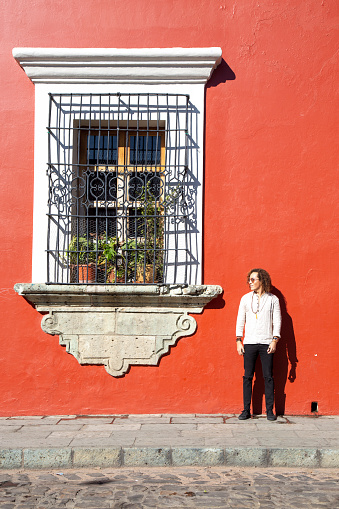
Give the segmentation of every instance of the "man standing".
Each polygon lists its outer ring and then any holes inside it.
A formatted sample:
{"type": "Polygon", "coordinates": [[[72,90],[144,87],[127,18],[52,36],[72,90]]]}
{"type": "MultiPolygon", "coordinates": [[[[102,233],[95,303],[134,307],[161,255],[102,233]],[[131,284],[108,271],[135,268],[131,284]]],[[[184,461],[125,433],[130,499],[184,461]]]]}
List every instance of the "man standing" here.
{"type": "Polygon", "coordinates": [[[274,396],[273,363],[273,355],[280,337],[281,321],[281,314],[279,300],[276,296],[270,293],[271,285],[271,278],[267,271],[259,268],[251,270],[248,274],[247,279],[251,292],[246,294],[241,298],[236,325],[236,341],[238,354],[244,356],[243,397],[243,411],[239,416],[239,420],[245,420],[251,417],[252,382],[255,369],[256,360],[259,354],[265,383],[265,394],[267,419],[271,421],[276,420],[276,416],[273,412],[274,396]],[[242,343],[244,329],[245,328],[244,339],[242,343]]]}

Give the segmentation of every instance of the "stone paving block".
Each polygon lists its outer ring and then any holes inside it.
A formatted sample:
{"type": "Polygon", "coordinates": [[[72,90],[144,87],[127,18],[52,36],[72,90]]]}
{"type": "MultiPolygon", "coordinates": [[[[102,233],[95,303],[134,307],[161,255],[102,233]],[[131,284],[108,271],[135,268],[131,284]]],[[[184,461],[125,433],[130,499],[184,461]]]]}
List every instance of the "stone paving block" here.
{"type": "Polygon", "coordinates": [[[181,414],[175,414],[171,413],[173,414],[162,414],[164,415],[168,415],[168,416],[173,418],[174,417],[183,417],[181,416],[190,417],[195,417],[196,415],[195,413],[187,414],[189,413],[181,414]]]}
{"type": "Polygon", "coordinates": [[[281,421],[277,419],[276,421],[270,421],[265,418],[261,420],[255,419],[252,420],[256,425],[258,429],[265,429],[265,430],[274,428],[278,426],[279,430],[283,430],[287,429],[286,426],[290,426],[284,421],[281,421]]]}
{"type": "Polygon", "coordinates": [[[316,422],[315,425],[316,429],[319,430],[331,431],[335,431],[339,432],[339,426],[338,421],[334,421],[333,423],[327,422],[324,423],[320,422],[316,422]]]}
{"type": "Polygon", "coordinates": [[[60,419],[60,424],[71,423],[78,424],[76,425],[91,424],[109,424],[113,422],[114,418],[112,417],[100,417],[96,416],[94,417],[81,417],[74,419],[69,419],[65,418],[61,420],[60,419]]]}
{"type": "Polygon", "coordinates": [[[161,424],[143,423],[141,427],[141,430],[153,433],[155,433],[155,434],[159,432],[166,433],[170,433],[175,431],[182,431],[193,430],[197,429],[197,425],[193,423],[181,424],[161,424]]]}
{"type": "MultiPolygon", "coordinates": [[[[185,432],[179,429],[175,428],[167,428],[163,430],[161,429],[153,430],[141,428],[140,430],[132,431],[128,432],[123,430],[115,433],[128,433],[137,437],[148,437],[157,442],[158,438],[174,437],[182,436],[185,432]]],[[[190,430],[190,433],[197,431],[193,429],[194,430],[190,430]]]]}
{"type": "Polygon", "coordinates": [[[171,419],[171,423],[176,424],[191,424],[189,423],[202,424],[211,423],[215,424],[219,423],[223,425],[224,421],[222,417],[211,418],[205,417],[189,417],[183,416],[181,417],[174,417],[171,419]]]}
{"type": "Polygon", "coordinates": [[[216,418],[223,417],[221,418],[228,417],[233,417],[234,414],[201,414],[197,413],[196,416],[196,417],[201,418],[199,417],[206,418],[212,417],[210,418],[216,418]]]}
{"type": "MultiPolygon", "coordinates": [[[[72,439],[73,439],[72,435],[71,437],[67,436],[67,434],[53,437],[51,433],[47,438],[46,438],[40,443],[45,447],[61,447],[68,446],[72,439]]],[[[29,443],[29,447],[27,448],[31,448],[29,443]]]]}
{"type": "Polygon", "coordinates": [[[16,436],[14,433],[13,435],[1,436],[0,441],[1,447],[6,448],[31,448],[40,447],[44,444],[47,439],[44,437],[34,436],[36,437],[28,436],[16,436]]]}
{"type": "Polygon", "coordinates": [[[293,447],[286,449],[269,449],[269,464],[275,467],[301,467],[312,468],[319,466],[319,457],[317,449],[313,448],[294,448],[293,447]]]}
{"type": "MultiPolygon", "coordinates": [[[[320,435],[319,430],[307,430],[307,433],[303,430],[296,430],[295,433],[298,437],[302,438],[306,438],[310,439],[315,438],[320,438],[320,435]]],[[[323,430],[322,437],[327,440],[337,439],[339,436],[339,430],[323,430]]]]}
{"type": "Polygon", "coordinates": [[[339,468],[339,448],[335,449],[331,448],[327,449],[321,449],[320,452],[320,465],[321,467],[330,468],[339,468]]]}
{"type": "Polygon", "coordinates": [[[316,423],[311,421],[309,422],[305,421],[307,422],[301,423],[303,422],[292,422],[286,423],[286,427],[295,431],[299,430],[305,430],[310,431],[319,432],[319,430],[316,423]]]}
{"type": "MultiPolygon", "coordinates": [[[[301,424],[303,425],[308,424],[306,425],[312,427],[314,426],[315,428],[319,418],[311,416],[306,417],[304,416],[287,416],[286,418],[290,426],[291,425],[296,425],[301,424]]],[[[323,424],[326,424],[325,420],[323,424]]]]}
{"type": "Polygon", "coordinates": [[[174,444],[178,444],[182,445],[185,444],[185,439],[178,434],[174,435],[171,434],[167,435],[161,435],[154,437],[148,435],[143,435],[138,435],[135,437],[135,441],[133,445],[136,446],[136,445],[140,446],[141,443],[145,443],[149,446],[157,447],[161,447],[168,446],[174,444]]]}
{"type": "Polygon", "coordinates": [[[121,466],[121,462],[122,452],[121,448],[81,448],[73,450],[73,468],[94,467],[99,467],[103,468],[112,467],[117,467],[121,466]]]}
{"type": "Polygon", "coordinates": [[[112,432],[118,432],[122,430],[131,431],[140,430],[142,424],[140,423],[129,423],[128,421],[124,423],[115,422],[111,425],[112,429],[112,432]]]}
{"type": "Polygon", "coordinates": [[[206,439],[202,438],[198,440],[193,438],[194,439],[185,438],[178,436],[176,437],[164,437],[160,439],[155,440],[150,438],[141,438],[137,437],[133,445],[136,447],[154,447],[155,445],[159,448],[172,447],[205,447],[205,440],[206,439]]]}
{"type": "Polygon", "coordinates": [[[41,448],[43,444],[42,440],[38,440],[38,439],[29,441],[25,439],[23,440],[16,438],[14,441],[5,439],[7,440],[5,441],[1,440],[1,446],[2,448],[11,449],[21,449],[26,448],[29,446],[31,448],[41,448]]]}
{"type": "Polygon", "coordinates": [[[169,466],[171,462],[170,448],[125,448],[123,451],[123,462],[124,466],[169,466]]]}
{"type": "Polygon", "coordinates": [[[224,450],[221,448],[186,448],[183,447],[179,448],[172,448],[172,464],[175,466],[216,466],[224,464],[224,450]]]}
{"type": "Polygon", "coordinates": [[[244,428],[244,426],[248,427],[253,426],[255,427],[258,422],[258,420],[254,419],[250,419],[242,421],[237,418],[239,417],[231,417],[225,421],[225,424],[228,426],[233,425],[237,425],[238,427],[243,426],[244,428]]]}
{"type": "Polygon", "coordinates": [[[42,424],[38,426],[26,425],[22,426],[18,432],[18,434],[33,434],[31,435],[38,434],[47,434],[51,433],[55,431],[73,431],[75,432],[80,430],[84,427],[81,425],[71,425],[67,426],[61,424],[59,425],[48,425],[42,424]]]}
{"type": "Polygon", "coordinates": [[[4,433],[13,433],[18,431],[22,426],[15,426],[11,425],[11,426],[6,425],[2,425],[1,420],[0,422],[0,435],[4,433]]]}
{"type": "Polygon", "coordinates": [[[312,422],[310,421],[317,422],[335,422],[339,423],[339,415],[318,416],[316,415],[290,415],[285,417],[290,421],[301,422],[312,422]]]}
{"type": "Polygon", "coordinates": [[[16,440],[20,441],[20,443],[25,443],[29,448],[30,440],[34,441],[37,440],[44,441],[50,434],[50,432],[26,432],[23,430],[19,430],[17,433],[13,434],[2,433],[0,437],[4,437],[12,442],[16,440]]]}
{"type": "Polygon", "coordinates": [[[258,467],[262,467],[267,465],[268,461],[268,453],[266,448],[256,448],[252,447],[246,448],[242,447],[236,448],[232,447],[225,449],[225,462],[227,466],[239,466],[258,467]]]}
{"type": "Polygon", "coordinates": [[[205,436],[205,445],[208,447],[233,447],[231,446],[238,447],[253,447],[260,446],[259,442],[256,438],[244,437],[245,438],[239,437],[234,437],[226,435],[224,436],[205,436]]]}
{"type": "Polygon", "coordinates": [[[111,431],[97,431],[93,430],[91,431],[83,431],[79,432],[75,435],[76,434],[71,435],[73,436],[73,439],[84,439],[94,437],[98,437],[96,438],[103,437],[107,438],[113,435],[111,431]]]}
{"type": "Polygon", "coordinates": [[[197,423],[198,421],[196,417],[194,416],[189,416],[181,415],[183,416],[175,417],[171,417],[170,421],[172,425],[173,424],[188,424],[197,423]]]}
{"type": "MultiPolygon", "coordinates": [[[[129,414],[125,420],[140,420],[144,419],[149,420],[149,419],[170,420],[171,414],[129,414]]],[[[117,419],[120,416],[116,416],[117,419]]]]}
{"type": "Polygon", "coordinates": [[[0,449],[0,468],[3,469],[13,469],[20,468],[22,465],[22,453],[21,449],[0,449]]]}
{"type": "Polygon", "coordinates": [[[307,440],[306,438],[302,440],[299,438],[295,438],[291,437],[290,441],[286,438],[278,441],[269,439],[258,439],[258,442],[261,447],[276,449],[276,448],[281,449],[301,449],[299,448],[308,449],[316,449],[323,446],[325,444],[326,448],[329,445],[319,438],[318,440],[313,439],[307,440]]]}
{"type": "Polygon", "coordinates": [[[70,443],[71,447],[107,447],[133,447],[136,438],[134,435],[128,434],[118,433],[120,434],[108,437],[95,437],[97,436],[79,438],[75,437],[70,443]]]}
{"type": "Polygon", "coordinates": [[[50,448],[40,449],[23,449],[23,467],[29,469],[59,468],[71,468],[71,449],[54,448],[50,448]]]}
{"type": "Polygon", "coordinates": [[[41,420],[45,418],[45,416],[35,416],[29,415],[31,416],[12,416],[8,417],[8,420],[20,419],[25,420],[41,420]]]}
{"type": "Polygon", "coordinates": [[[44,419],[48,420],[49,419],[66,419],[71,420],[76,419],[77,415],[74,415],[71,414],[67,415],[58,415],[48,416],[44,416],[44,419]]]}
{"type": "MultiPolygon", "coordinates": [[[[52,426],[48,426],[46,427],[47,431],[50,427],[52,432],[53,431],[73,431],[75,432],[84,428],[85,426],[82,424],[77,424],[73,421],[70,422],[72,423],[66,423],[64,421],[52,426]]],[[[26,427],[27,426],[23,427],[26,428],[26,427]]]]}
{"type": "Polygon", "coordinates": [[[86,424],[82,426],[82,430],[83,432],[92,431],[103,431],[108,432],[106,431],[112,432],[112,431],[114,428],[114,424],[108,423],[106,424],[86,424]]]}
{"type": "Polygon", "coordinates": [[[58,419],[53,419],[46,421],[41,418],[26,418],[26,419],[23,417],[19,418],[12,418],[5,420],[7,421],[1,422],[3,426],[4,422],[9,426],[25,426],[23,427],[30,426],[39,427],[43,425],[50,426],[55,425],[58,423],[58,419]]]}
{"type": "Polygon", "coordinates": [[[52,438],[49,436],[45,438],[40,437],[37,435],[33,437],[31,436],[16,436],[15,434],[6,437],[6,440],[2,440],[2,443],[6,444],[6,448],[11,449],[36,449],[55,447],[67,447],[73,438],[66,437],[58,437],[52,438]]]}
{"type": "Polygon", "coordinates": [[[49,439],[62,438],[70,438],[70,439],[74,438],[79,435],[76,432],[72,431],[54,431],[49,434],[47,438],[49,439]]]}
{"type": "Polygon", "coordinates": [[[216,433],[220,433],[231,434],[231,429],[224,424],[206,423],[198,423],[197,426],[197,431],[200,432],[209,433],[213,434],[216,433]]]}

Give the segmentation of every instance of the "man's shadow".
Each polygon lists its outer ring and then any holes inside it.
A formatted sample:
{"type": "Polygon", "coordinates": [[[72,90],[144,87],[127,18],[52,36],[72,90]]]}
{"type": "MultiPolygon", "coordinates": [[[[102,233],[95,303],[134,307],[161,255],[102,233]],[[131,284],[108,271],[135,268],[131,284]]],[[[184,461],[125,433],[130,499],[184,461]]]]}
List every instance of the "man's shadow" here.
{"type": "MultiPolygon", "coordinates": [[[[298,361],[296,351],[296,344],[292,318],[288,313],[286,299],[279,289],[273,286],[270,291],[279,298],[282,317],[281,337],[278,343],[276,351],[274,355],[274,371],[275,393],[275,408],[277,415],[284,415],[286,399],[285,387],[288,379],[291,384],[296,380],[296,369],[298,361]]],[[[252,402],[253,408],[253,414],[261,415],[263,408],[264,386],[264,382],[260,360],[258,356],[255,372],[255,378],[253,388],[252,402]]]]}

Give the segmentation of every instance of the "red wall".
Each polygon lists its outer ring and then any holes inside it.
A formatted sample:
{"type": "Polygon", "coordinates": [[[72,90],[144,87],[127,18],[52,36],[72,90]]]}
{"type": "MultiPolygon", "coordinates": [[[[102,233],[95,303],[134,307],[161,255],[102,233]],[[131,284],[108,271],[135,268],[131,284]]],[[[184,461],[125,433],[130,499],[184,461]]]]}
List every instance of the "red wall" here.
{"type": "MultiPolygon", "coordinates": [[[[261,266],[270,272],[277,292],[285,299],[283,333],[276,357],[277,410],[290,414],[308,414],[313,400],[318,402],[320,414],[339,414],[336,368],[338,361],[338,266],[337,237],[338,200],[336,193],[338,157],[338,2],[334,0],[239,1],[205,0],[100,0],[60,0],[56,3],[48,0],[11,0],[0,5],[4,27],[0,28],[1,75],[1,157],[0,214],[1,348],[0,415],[128,413],[228,413],[241,411],[242,402],[242,361],[235,352],[235,322],[240,296],[246,292],[245,276],[250,267],[261,266]],[[101,366],[83,367],[58,344],[58,339],[41,332],[41,316],[12,290],[15,282],[30,282],[32,230],[34,87],[10,54],[15,46],[70,47],[182,47],[222,46],[224,61],[215,73],[206,90],[204,263],[204,283],[222,285],[225,295],[197,317],[198,331],[194,336],[181,339],[172,352],[161,360],[159,367],[132,367],[128,375],[120,379],[110,377],[101,366]]],[[[255,407],[261,409],[262,381],[255,386],[255,407]]]]}

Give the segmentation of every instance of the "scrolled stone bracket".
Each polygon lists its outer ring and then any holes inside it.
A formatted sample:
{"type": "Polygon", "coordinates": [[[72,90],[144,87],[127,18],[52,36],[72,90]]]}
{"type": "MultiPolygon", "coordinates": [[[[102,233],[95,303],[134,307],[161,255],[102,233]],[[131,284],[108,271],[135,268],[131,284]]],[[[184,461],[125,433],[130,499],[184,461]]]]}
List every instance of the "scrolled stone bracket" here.
{"type": "Polygon", "coordinates": [[[42,318],[42,331],[52,335],[59,335],[59,343],[83,365],[103,365],[108,373],[115,377],[124,376],[132,365],[157,365],[161,357],[169,351],[181,337],[190,336],[197,330],[196,319],[187,313],[201,313],[206,304],[222,293],[222,287],[215,285],[184,286],[160,285],[138,286],[133,285],[117,286],[17,284],[14,290],[35,306],[38,311],[49,313],[42,318]]]}

